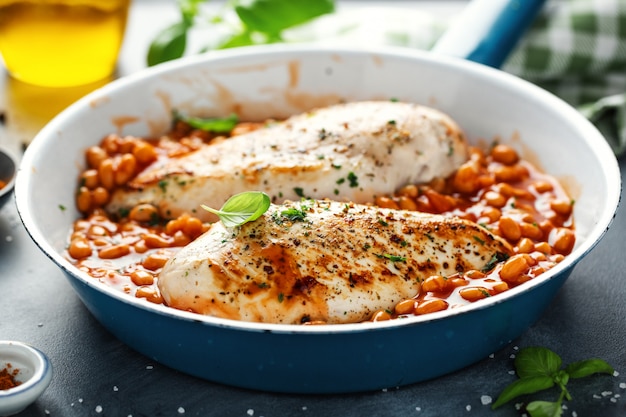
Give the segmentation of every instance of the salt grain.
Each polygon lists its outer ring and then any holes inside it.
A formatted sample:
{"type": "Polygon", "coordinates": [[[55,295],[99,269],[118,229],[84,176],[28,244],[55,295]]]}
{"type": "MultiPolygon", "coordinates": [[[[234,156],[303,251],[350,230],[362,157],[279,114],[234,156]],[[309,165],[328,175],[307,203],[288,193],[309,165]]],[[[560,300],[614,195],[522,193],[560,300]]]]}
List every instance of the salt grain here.
{"type": "Polygon", "coordinates": [[[489,355],[489,358],[494,358],[495,356],[495,354],[493,353],[489,355]]]}
{"type": "Polygon", "coordinates": [[[604,391],[600,394],[604,397],[606,397],[612,395],[612,392],[610,391],[604,391]]]}
{"type": "Polygon", "coordinates": [[[466,409],[468,412],[471,411],[471,405],[468,405],[467,404],[466,409]]]}
{"type": "Polygon", "coordinates": [[[578,417],[578,415],[576,411],[572,411],[572,417],[578,417]]]}
{"type": "Polygon", "coordinates": [[[513,359],[517,356],[515,354],[511,354],[510,357],[510,359],[513,359]]]}
{"type": "Polygon", "coordinates": [[[183,407],[179,407],[177,410],[179,414],[183,414],[185,413],[185,409],[183,407]]]}
{"type": "Polygon", "coordinates": [[[117,386],[113,386],[113,391],[116,392],[119,390],[117,386]]]}
{"type": "Polygon", "coordinates": [[[307,410],[307,406],[302,406],[302,410],[305,411],[307,410]]]}
{"type": "Polygon", "coordinates": [[[415,409],[418,413],[419,412],[421,411],[421,407],[415,407],[415,409]]]}
{"type": "Polygon", "coordinates": [[[78,400],[79,403],[82,403],[83,401],[82,397],[81,399],[80,397],[78,400]]]}
{"type": "Polygon", "coordinates": [[[626,382],[623,382],[619,384],[619,387],[622,389],[626,389],[626,382]]]}
{"type": "Polygon", "coordinates": [[[147,367],[146,365],[146,369],[151,370],[154,368],[152,365],[148,365],[147,367]]]}
{"type": "Polygon", "coordinates": [[[611,399],[610,397],[610,401],[613,403],[616,403],[617,402],[617,398],[613,397],[611,399]]]}
{"type": "Polygon", "coordinates": [[[248,408],[247,413],[249,416],[253,416],[254,415],[254,411],[253,409],[249,409],[248,408]]]}
{"type": "Polygon", "coordinates": [[[601,397],[601,396],[597,394],[593,394],[593,398],[596,399],[600,399],[601,397]]]}
{"type": "Polygon", "coordinates": [[[619,372],[618,371],[614,371],[613,374],[614,377],[618,377],[619,376],[619,372]]]}
{"type": "Polygon", "coordinates": [[[484,395],[480,397],[482,405],[486,405],[491,404],[493,398],[487,395],[484,395]]]}
{"type": "Polygon", "coordinates": [[[103,410],[102,406],[98,405],[95,408],[95,412],[97,413],[101,413],[103,410]]]}

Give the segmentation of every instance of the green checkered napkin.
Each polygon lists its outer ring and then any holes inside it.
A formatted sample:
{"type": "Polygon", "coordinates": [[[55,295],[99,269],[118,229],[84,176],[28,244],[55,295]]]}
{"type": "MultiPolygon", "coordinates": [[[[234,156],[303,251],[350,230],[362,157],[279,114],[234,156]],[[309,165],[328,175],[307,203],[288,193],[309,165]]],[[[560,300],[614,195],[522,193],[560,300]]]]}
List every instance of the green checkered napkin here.
{"type": "MultiPolygon", "coordinates": [[[[552,92],[577,108],[594,123],[605,136],[617,155],[626,154],[626,0],[556,0],[547,2],[539,16],[504,65],[502,69],[534,83],[552,92]]],[[[383,7],[345,8],[288,34],[286,41],[310,41],[337,44],[397,45],[429,50],[449,24],[454,24],[455,15],[449,19],[437,18],[416,7],[411,7],[383,7]]]]}
{"type": "Polygon", "coordinates": [[[529,31],[501,69],[528,80],[550,91],[576,107],[598,127],[618,155],[624,154],[626,150],[626,0],[571,0],[548,3],[529,31]]]}

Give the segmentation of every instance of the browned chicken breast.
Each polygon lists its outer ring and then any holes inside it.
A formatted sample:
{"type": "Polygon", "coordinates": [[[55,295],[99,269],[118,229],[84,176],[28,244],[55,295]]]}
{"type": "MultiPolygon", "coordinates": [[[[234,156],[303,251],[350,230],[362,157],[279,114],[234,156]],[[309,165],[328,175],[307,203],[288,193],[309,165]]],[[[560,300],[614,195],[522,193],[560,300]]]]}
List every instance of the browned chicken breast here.
{"type": "Polygon", "coordinates": [[[463,133],[454,121],[439,111],[415,104],[386,101],[369,101],[337,105],[308,112],[256,131],[206,145],[198,150],[180,157],[151,165],[130,182],[126,189],[115,190],[107,209],[110,213],[117,213],[141,203],[150,203],[159,208],[162,215],[175,217],[185,212],[203,216],[201,220],[216,220],[210,214],[199,209],[201,204],[219,208],[231,195],[250,190],[265,191],[275,203],[302,198],[323,198],[360,203],[371,202],[375,196],[390,194],[408,183],[421,183],[452,174],[467,158],[467,146],[463,133]]]}
{"type": "Polygon", "coordinates": [[[420,282],[432,274],[448,275],[472,269],[482,269],[496,257],[513,254],[510,246],[484,228],[465,220],[415,212],[384,209],[371,206],[331,201],[306,200],[296,203],[288,202],[283,205],[273,205],[258,220],[230,229],[219,223],[213,224],[210,230],[183,249],[166,264],[159,277],[158,286],[168,306],[207,315],[246,321],[296,324],[317,320],[329,323],[346,323],[364,321],[376,310],[391,309],[400,300],[414,296],[420,291],[420,282]]]}

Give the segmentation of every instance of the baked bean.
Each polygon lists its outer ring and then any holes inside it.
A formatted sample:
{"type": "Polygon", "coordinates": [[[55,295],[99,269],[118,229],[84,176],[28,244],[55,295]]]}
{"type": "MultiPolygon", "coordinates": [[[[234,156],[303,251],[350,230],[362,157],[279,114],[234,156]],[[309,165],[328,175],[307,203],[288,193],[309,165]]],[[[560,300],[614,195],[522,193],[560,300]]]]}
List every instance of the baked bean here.
{"type": "Polygon", "coordinates": [[[154,271],[163,267],[171,256],[171,255],[164,253],[151,253],[142,260],[142,266],[146,269],[154,271]]]}
{"type": "Polygon", "coordinates": [[[516,246],[518,252],[521,253],[529,253],[535,249],[535,245],[533,241],[529,238],[523,237],[518,242],[516,246]]]}
{"type": "Polygon", "coordinates": [[[499,144],[493,147],[490,154],[494,161],[501,163],[505,165],[511,165],[515,164],[519,161],[519,157],[517,153],[514,149],[509,146],[499,144]]]}
{"type": "Polygon", "coordinates": [[[81,175],[80,180],[81,184],[91,190],[95,189],[99,184],[99,177],[97,169],[90,169],[85,171],[81,175]]]}
{"type": "Polygon", "coordinates": [[[527,272],[530,267],[528,260],[525,254],[516,254],[507,259],[502,266],[499,273],[501,279],[508,283],[515,283],[518,277],[527,272]]]}
{"type": "Polygon", "coordinates": [[[137,141],[132,149],[132,153],[136,160],[139,164],[146,165],[156,160],[158,156],[155,148],[150,144],[144,141],[137,141]]]}
{"type": "Polygon", "coordinates": [[[378,207],[384,208],[395,209],[399,209],[398,205],[392,198],[384,196],[380,196],[382,197],[377,197],[375,202],[378,207]]]}
{"type": "Polygon", "coordinates": [[[154,282],[154,276],[148,272],[142,270],[133,271],[130,275],[130,278],[133,283],[138,286],[148,285],[152,285],[154,282]]]}
{"type": "Polygon", "coordinates": [[[384,321],[390,320],[392,318],[390,313],[384,310],[379,310],[372,315],[371,321],[375,322],[384,321]]]}
{"type": "Polygon", "coordinates": [[[100,164],[98,168],[98,172],[100,183],[102,186],[108,190],[112,190],[115,186],[115,174],[113,160],[109,158],[105,158],[100,164]]]}
{"type": "Polygon", "coordinates": [[[494,292],[495,293],[501,293],[509,289],[509,285],[505,282],[499,282],[495,284],[494,284],[492,288],[492,289],[494,292]]]}
{"type": "Polygon", "coordinates": [[[149,249],[146,245],[144,240],[138,240],[133,246],[133,247],[136,253],[145,253],[149,249]]]}
{"type": "Polygon", "coordinates": [[[193,239],[186,234],[182,231],[177,231],[172,237],[171,247],[183,247],[190,243],[193,239]]]}
{"type": "Polygon", "coordinates": [[[487,191],[483,197],[487,204],[493,207],[500,208],[504,207],[506,204],[507,200],[504,196],[499,193],[495,191],[487,191]]]}
{"type": "Polygon", "coordinates": [[[550,234],[549,238],[549,242],[556,252],[563,255],[569,254],[573,249],[575,242],[575,236],[574,232],[570,229],[561,227],[562,228],[555,228],[550,234]]]}
{"type": "Polygon", "coordinates": [[[117,245],[113,245],[103,248],[98,251],[98,256],[102,259],[115,259],[120,258],[130,253],[130,249],[129,245],[125,244],[119,244],[117,245]]]}
{"type": "Polygon", "coordinates": [[[487,289],[483,287],[466,287],[459,290],[459,295],[464,299],[468,301],[473,302],[490,296],[490,295],[487,289]]]}
{"type": "Polygon", "coordinates": [[[162,297],[158,291],[151,287],[139,287],[135,293],[135,297],[139,298],[143,298],[150,302],[157,304],[162,304],[163,302],[162,297]]]}
{"type": "Polygon", "coordinates": [[[118,165],[115,170],[114,177],[116,185],[123,185],[127,183],[135,174],[135,170],[137,166],[137,162],[135,158],[132,154],[126,153],[121,158],[118,165]]]}
{"type": "Polygon", "coordinates": [[[143,238],[147,247],[150,248],[166,248],[170,246],[170,240],[166,239],[166,238],[153,233],[149,233],[145,235],[144,234],[143,238]]]}
{"type": "Polygon", "coordinates": [[[448,302],[442,299],[432,299],[428,300],[425,300],[418,303],[418,305],[415,309],[415,315],[421,315],[431,313],[444,310],[448,308],[448,302]]]}
{"type": "Polygon", "coordinates": [[[466,272],[465,272],[464,276],[470,279],[478,279],[485,278],[486,276],[486,274],[480,271],[476,270],[470,270],[466,272]]]}
{"type": "Polygon", "coordinates": [[[519,225],[521,232],[522,236],[530,238],[534,240],[539,240],[543,238],[543,233],[536,223],[523,222],[519,225]]]}
{"type": "Polygon", "coordinates": [[[554,189],[553,185],[549,182],[547,181],[542,180],[538,181],[535,181],[532,185],[538,193],[543,193],[552,191],[554,189]]]}
{"type": "Polygon", "coordinates": [[[408,197],[413,199],[417,197],[419,194],[418,188],[415,184],[411,184],[403,187],[399,190],[397,194],[400,196],[408,197]]]}
{"type": "Polygon", "coordinates": [[[452,183],[455,190],[461,193],[468,194],[472,194],[479,190],[480,185],[478,181],[479,171],[475,165],[470,163],[466,163],[461,166],[456,172],[453,176],[452,183]]]}
{"type": "Polygon", "coordinates": [[[542,253],[549,254],[553,251],[552,250],[551,245],[546,242],[539,242],[534,245],[534,250],[542,253]]]}
{"type": "Polygon", "coordinates": [[[501,236],[513,243],[517,242],[521,237],[522,233],[520,227],[517,222],[510,217],[504,216],[499,219],[498,226],[501,236]]]}
{"type": "Polygon", "coordinates": [[[394,311],[397,315],[400,315],[413,314],[414,311],[417,305],[417,300],[413,299],[406,299],[396,304],[394,311]]]}
{"type": "Polygon", "coordinates": [[[499,220],[502,215],[501,211],[499,209],[492,207],[487,207],[482,211],[481,216],[488,218],[490,223],[493,223],[499,220]]]}
{"type": "Polygon", "coordinates": [[[94,169],[98,169],[100,165],[104,160],[108,158],[108,154],[105,150],[98,146],[92,146],[87,149],[85,153],[86,157],[87,164],[90,168],[94,169]]]}
{"type": "Polygon", "coordinates": [[[573,208],[570,201],[561,200],[559,199],[555,199],[557,200],[552,200],[550,203],[550,208],[556,212],[557,213],[563,216],[569,216],[571,213],[573,208]]]}
{"type": "Polygon", "coordinates": [[[151,204],[145,203],[133,207],[129,213],[129,219],[139,222],[155,222],[159,219],[158,213],[158,209],[151,204]]]}
{"type": "Polygon", "coordinates": [[[432,275],[424,280],[424,281],[421,285],[422,290],[426,292],[444,292],[449,290],[450,288],[447,278],[441,275],[432,275]]]}
{"type": "Polygon", "coordinates": [[[83,238],[76,238],[72,239],[68,248],[68,252],[71,257],[75,259],[83,259],[89,257],[92,253],[92,249],[87,239],[83,238]]]}
{"type": "Polygon", "coordinates": [[[92,207],[92,199],[90,190],[87,187],[83,186],[79,188],[78,193],[76,197],[76,202],[78,210],[86,214],[92,207]]]}
{"type": "Polygon", "coordinates": [[[400,209],[405,210],[413,211],[417,211],[417,205],[415,201],[411,198],[407,196],[399,196],[397,202],[398,205],[400,209]]]}
{"type": "Polygon", "coordinates": [[[96,224],[94,224],[88,229],[87,233],[87,237],[92,240],[96,238],[101,237],[109,236],[109,234],[108,230],[104,227],[100,225],[96,224]]]}
{"type": "Polygon", "coordinates": [[[424,192],[434,210],[438,213],[443,213],[449,211],[454,207],[454,203],[450,199],[450,197],[441,194],[433,190],[429,189],[424,192]]]}
{"type": "Polygon", "coordinates": [[[101,207],[105,205],[109,202],[110,196],[110,192],[103,187],[97,187],[91,192],[92,202],[93,206],[97,207],[101,207]]]}
{"type": "Polygon", "coordinates": [[[523,166],[519,165],[515,165],[509,166],[504,165],[494,169],[494,173],[496,181],[501,182],[510,183],[514,183],[522,181],[527,178],[528,178],[529,174],[527,168],[523,166]]]}
{"type": "Polygon", "coordinates": [[[193,239],[204,233],[205,229],[204,225],[198,218],[192,217],[188,217],[184,223],[182,230],[186,235],[193,239]]]}

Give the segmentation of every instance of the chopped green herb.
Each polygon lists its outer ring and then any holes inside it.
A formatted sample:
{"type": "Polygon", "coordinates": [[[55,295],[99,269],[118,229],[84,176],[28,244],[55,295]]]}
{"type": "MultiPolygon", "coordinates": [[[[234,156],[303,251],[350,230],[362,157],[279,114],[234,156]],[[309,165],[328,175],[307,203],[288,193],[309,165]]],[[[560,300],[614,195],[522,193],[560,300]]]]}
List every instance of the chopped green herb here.
{"type": "Polygon", "coordinates": [[[481,271],[483,272],[487,272],[492,270],[495,266],[497,264],[500,262],[504,261],[509,258],[508,254],[499,252],[496,252],[485,266],[483,267],[481,271]]]}
{"type": "Polygon", "coordinates": [[[344,183],[346,181],[345,178],[341,178],[337,180],[336,183],[336,184],[340,185],[344,183]]]}
{"type": "Polygon", "coordinates": [[[475,236],[473,236],[474,240],[475,240],[482,245],[485,245],[486,242],[478,236],[473,235],[475,236]]]}
{"type": "Polygon", "coordinates": [[[284,295],[281,291],[281,293],[279,293],[278,298],[279,303],[282,303],[284,300],[284,295]]]}
{"type": "Polygon", "coordinates": [[[406,257],[399,256],[395,255],[387,254],[375,254],[377,257],[382,258],[388,259],[392,261],[393,262],[406,262],[406,257]]]}
{"type": "Polygon", "coordinates": [[[160,180],[158,184],[159,188],[161,189],[163,193],[167,192],[167,190],[168,182],[165,180],[160,180]]]}
{"type": "Polygon", "coordinates": [[[303,196],[304,198],[304,193],[303,188],[299,187],[294,187],[293,189],[296,195],[302,198],[303,196]]]}
{"type": "Polygon", "coordinates": [[[59,204],[58,207],[61,211],[65,211],[66,210],[66,206],[62,205],[63,204],[59,204]]]}
{"type": "Polygon", "coordinates": [[[359,187],[358,178],[353,172],[349,172],[348,175],[347,179],[349,180],[350,186],[352,188],[359,187]]]}
{"type": "Polygon", "coordinates": [[[388,226],[388,222],[387,222],[384,220],[379,218],[378,221],[379,224],[383,226],[388,226]]]}

